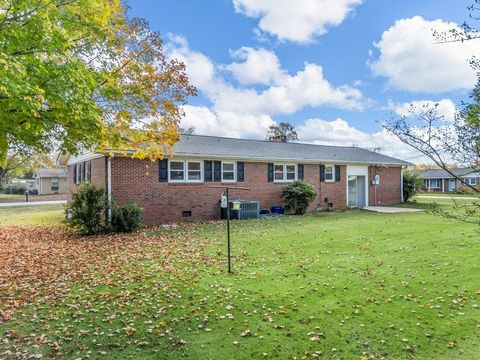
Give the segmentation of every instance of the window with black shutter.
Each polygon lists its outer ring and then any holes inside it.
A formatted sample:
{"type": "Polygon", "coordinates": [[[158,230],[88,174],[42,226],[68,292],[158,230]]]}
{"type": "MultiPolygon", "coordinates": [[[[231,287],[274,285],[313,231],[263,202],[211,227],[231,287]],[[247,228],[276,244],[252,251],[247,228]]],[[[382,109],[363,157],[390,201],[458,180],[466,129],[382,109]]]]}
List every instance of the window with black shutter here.
{"type": "Polygon", "coordinates": [[[73,183],[76,184],[77,184],[77,164],[74,164],[73,167],[73,183]]]}
{"type": "Polygon", "coordinates": [[[268,166],[268,182],[273,182],[274,180],[274,165],[273,163],[269,163],[268,166]]]}
{"type": "Polygon", "coordinates": [[[213,167],[212,161],[204,161],[204,181],[207,182],[212,182],[213,180],[213,172],[212,165],[213,167]]]}
{"type": "Polygon", "coordinates": [[[320,165],[320,180],[321,182],[325,182],[325,165],[320,165]]]}
{"type": "Polygon", "coordinates": [[[159,181],[162,182],[168,182],[168,159],[161,159],[163,160],[159,160],[159,181]]]}
{"type": "Polygon", "coordinates": [[[297,178],[300,180],[303,180],[304,178],[304,165],[302,164],[298,164],[297,167],[298,174],[297,178]]]}
{"type": "Polygon", "coordinates": [[[214,181],[217,182],[221,182],[222,177],[221,175],[222,165],[221,161],[215,161],[214,164],[214,181]]]}
{"type": "Polygon", "coordinates": [[[237,181],[240,182],[244,182],[244,163],[242,162],[237,162],[237,181]]]}

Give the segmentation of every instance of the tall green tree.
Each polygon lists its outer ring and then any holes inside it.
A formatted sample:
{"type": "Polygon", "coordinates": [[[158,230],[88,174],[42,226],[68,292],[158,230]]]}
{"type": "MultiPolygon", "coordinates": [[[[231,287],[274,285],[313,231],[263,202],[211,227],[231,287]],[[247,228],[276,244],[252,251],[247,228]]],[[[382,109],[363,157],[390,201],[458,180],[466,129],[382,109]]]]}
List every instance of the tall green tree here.
{"type": "Polygon", "coordinates": [[[160,35],[151,31],[144,20],[127,16],[127,10],[121,0],[0,0],[0,164],[6,161],[8,149],[17,146],[33,148],[41,152],[48,152],[58,143],[65,152],[76,153],[82,148],[115,149],[134,150],[134,156],[155,158],[161,157],[165,150],[179,139],[178,124],[183,114],[180,107],[195,90],[189,83],[183,63],[165,58],[160,35]]]}
{"type": "Polygon", "coordinates": [[[298,135],[293,125],[287,122],[280,122],[278,125],[272,124],[267,131],[266,140],[273,141],[277,141],[294,142],[299,140],[298,135]]]}
{"type": "Polygon", "coordinates": [[[49,154],[40,153],[29,149],[15,148],[9,150],[7,156],[6,160],[3,165],[0,166],[0,186],[2,186],[13,178],[32,177],[35,169],[42,167],[54,167],[55,162],[49,154]]]}

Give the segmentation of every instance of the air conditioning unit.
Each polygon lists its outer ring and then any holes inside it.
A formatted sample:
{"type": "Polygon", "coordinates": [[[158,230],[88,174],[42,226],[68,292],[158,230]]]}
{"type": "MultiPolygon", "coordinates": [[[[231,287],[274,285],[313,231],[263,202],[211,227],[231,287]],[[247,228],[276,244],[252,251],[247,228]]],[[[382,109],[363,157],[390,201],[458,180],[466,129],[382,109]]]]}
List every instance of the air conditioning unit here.
{"type": "MultiPolygon", "coordinates": [[[[258,218],[260,213],[260,203],[257,201],[248,201],[240,200],[240,210],[233,210],[233,201],[230,201],[229,208],[230,206],[230,219],[241,220],[247,219],[258,218]]],[[[221,218],[226,220],[227,216],[227,208],[221,208],[221,218]]]]}

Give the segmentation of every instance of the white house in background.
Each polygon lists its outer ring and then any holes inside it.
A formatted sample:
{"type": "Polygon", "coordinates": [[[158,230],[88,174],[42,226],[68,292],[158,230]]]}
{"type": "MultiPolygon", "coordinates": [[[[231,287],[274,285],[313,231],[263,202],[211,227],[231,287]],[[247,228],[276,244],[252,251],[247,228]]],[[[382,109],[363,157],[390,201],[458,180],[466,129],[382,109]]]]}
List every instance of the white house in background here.
{"type": "Polygon", "coordinates": [[[67,191],[67,176],[65,168],[40,168],[35,170],[35,174],[36,186],[39,195],[58,194],[65,194],[67,191]]]}

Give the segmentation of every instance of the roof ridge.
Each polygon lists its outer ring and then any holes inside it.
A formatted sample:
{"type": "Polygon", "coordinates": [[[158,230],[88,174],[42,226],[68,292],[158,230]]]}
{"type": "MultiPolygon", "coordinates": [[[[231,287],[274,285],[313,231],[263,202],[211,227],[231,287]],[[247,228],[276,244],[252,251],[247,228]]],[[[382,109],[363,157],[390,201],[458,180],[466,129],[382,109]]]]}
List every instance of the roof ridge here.
{"type": "Polygon", "coordinates": [[[278,142],[266,140],[254,139],[240,138],[220,136],[209,135],[193,134],[181,134],[181,136],[200,137],[212,138],[232,140],[247,141],[267,143],[285,144],[292,145],[300,145],[319,146],[337,148],[360,149],[367,151],[371,151],[370,150],[355,146],[345,146],[333,145],[319,144],[300,142],[278,142]]]}

